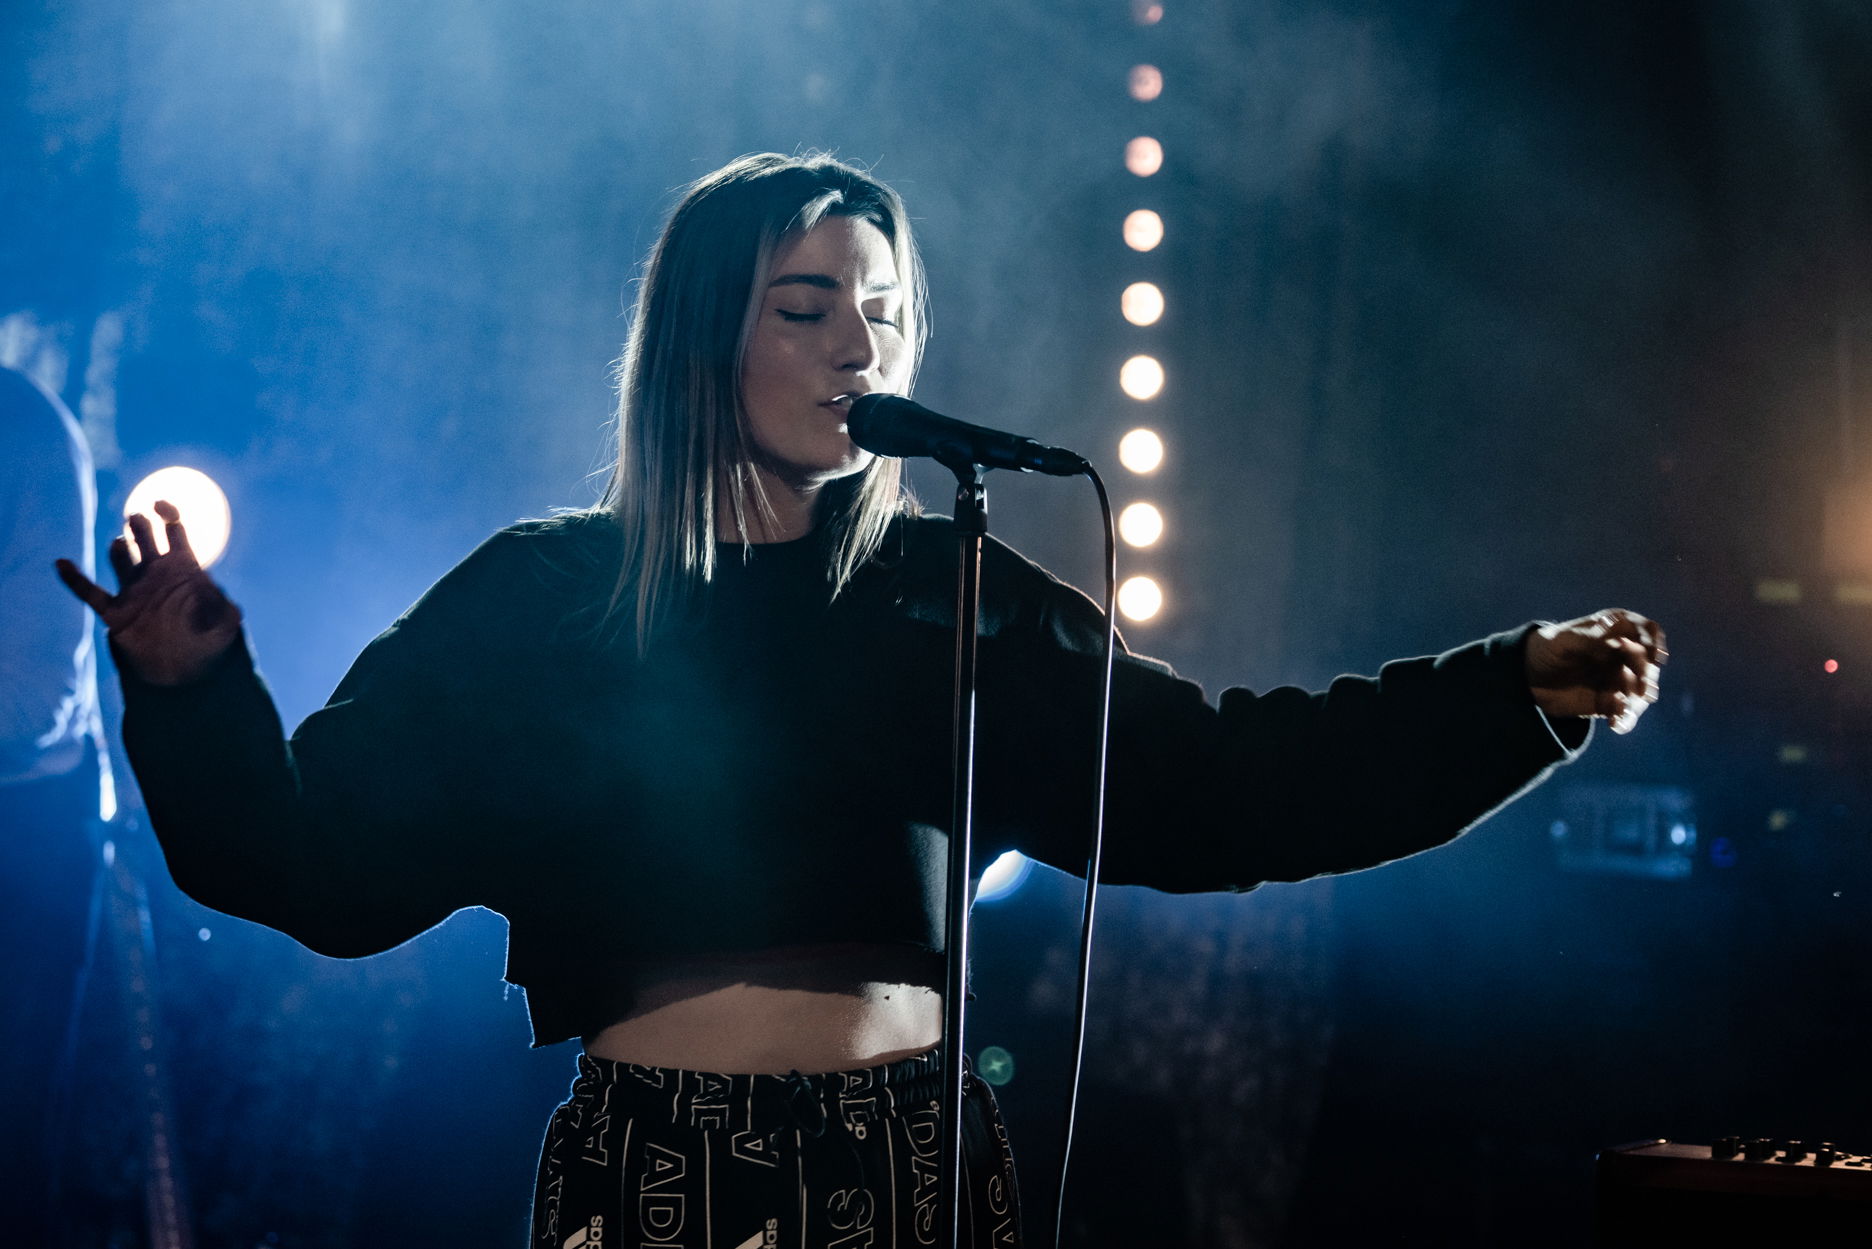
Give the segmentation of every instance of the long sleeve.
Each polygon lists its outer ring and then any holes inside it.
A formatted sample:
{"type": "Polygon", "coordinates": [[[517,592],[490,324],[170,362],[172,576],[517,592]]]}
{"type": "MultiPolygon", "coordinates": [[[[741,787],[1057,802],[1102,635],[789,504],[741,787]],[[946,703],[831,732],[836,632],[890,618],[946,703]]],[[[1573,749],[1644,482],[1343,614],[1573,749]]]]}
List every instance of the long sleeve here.
{"type": "Polygon", "coordinates": [[[151,687],[125,672],[125,744],[173,878],[184,891],[210,907],[280,929],[320,953],[357,957],[393,947],[464,906],[488,900],[476,892],[501,817],[486,704],[501,697],[503,605],[525,597],[510,534],[493,538],[448,575],[360,655],[329,701],[288,738],[242,639],[203,680],[180,688],[151,687]]]}
{"type": "MultiPolygon", "coordinates": [[[[1551,722],[1534,704],[1523,674],[1523,627],[1434,656],[1386,663],[1376,677],[1340,676],[1324,691],[1227,689],[1215,704],[1161,663],[1121,654],[1115,669],[1104,878],[1174,891],[1235,889],[1369,867],[1447,842],[1540,780],[1582,748],[1589,733],[1584,721],[1551,722]]],[[[1100,616],[1084,597],[1057,585],[1044,589],[1045,610],[1000,638],[992,675],[984,677],[980,719],[994,727],[995,752],[982,786],[987,803],[1006,820],[1009,843],[1052,865],[1084,873],[1091,808],[1090,760],[1095,756],[1100,616]]]]}

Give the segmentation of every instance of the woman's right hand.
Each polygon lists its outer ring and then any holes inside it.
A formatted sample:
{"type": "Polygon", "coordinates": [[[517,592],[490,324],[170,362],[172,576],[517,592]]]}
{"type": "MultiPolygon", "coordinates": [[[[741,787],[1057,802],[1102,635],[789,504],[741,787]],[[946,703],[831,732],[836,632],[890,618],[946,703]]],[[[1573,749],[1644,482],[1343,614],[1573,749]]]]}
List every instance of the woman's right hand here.
{"type": "Polygon", "coordinates": [[[64,584],[104,621],[116,656],[146,683],[168,686],[182,685],[201,678],[237,639],[242,613],[201,568],[191,548],[177,508],[167,502],[157,502],[154,509],[165,524],[168,550],[158,554],[149,517],[137,513],[127,521],[135,544],[119,535],[109,546],[109,558],[120,587],[114,596],[89,579],[70,560],[56,560],[57,572],[64,584]]]}

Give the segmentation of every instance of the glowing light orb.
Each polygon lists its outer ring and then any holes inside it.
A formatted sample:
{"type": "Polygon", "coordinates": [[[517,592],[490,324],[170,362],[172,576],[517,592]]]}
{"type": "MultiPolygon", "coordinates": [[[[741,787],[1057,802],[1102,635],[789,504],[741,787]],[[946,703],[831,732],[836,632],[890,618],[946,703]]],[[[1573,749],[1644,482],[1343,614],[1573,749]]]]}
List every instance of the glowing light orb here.
{"type": "Polygon", "coordinates": [[[1128,77],[1128,92],[1135,101],[1146,102],[1157,99],[1162,93],[1164,82],[1162,73],[1158,67],[1148,64],[1138,64],[1130,69],[1128,77]]]}
{"type": "Polygon", "coordinates": [[[175,506],[186,529],[190,545],[202,567],[212,566],[225,551],[231,531],[231,515],[226,495],[213,479],[198,470],[183,466],[169,466],[149,474],[131,491],[124,508],[125,518],[140,512],[151,519],[158,552],[167,552],[168,544],[165,528],[154,507],[157,501],[166,501],[175,506]]]}
{"type": "Polygon", "coordinates": [[[1164,596],[1161,588],[1152,578],[1145,576],[1134,576],[1124,581],[1119,589],[1118,598],[1119,609],[1126,618],[1139,622],[1148,621],[1159,614],[1164,604],[1164,596]]]}
{"type": "Polygon", "coordinates": [[[1825,671],[1829,674],[1833,674],[1838,672],[1840,666],[1837,660],[1833,659],[1827,659],[1823,666],[1825,671]]]}
{"type": "Polygon", "coordinates": [[[1164,154],[1160,141],[1148,136],[1140,136],[1128,141],[1125,151],[1125,166],[1129,172],[1139,177],[1150,177],[1160,170],[1164,162],[1164,154]]]}
{"type": "Polygon", "coordinates": [[[1128,213],[1123,224],[1123,235],[1125,243],[1134,250],[1142,252],[1150,251],[1161,243],[1164,233],[1164,224],[1160,215],[1153,210],[1141,209],[1128,213]]]}
{"type": "Polygon", "coordinates": [[[1121,388],[1125,394],[1136,400],[1145,401],[1152,399],[1160,393],[1165,383],[1165,374],[1161,363],[1153,357],[1146,355],[1138,355],[1127,360],[1121,367],[1119,379],[1121,388]]]}
{"type": "Polygon", "coordinates": [[[1127,321],[1136,326],[1151,326],[1160,319],[1165,309],[1165,300],[1160,288],[1150,282],[1137,282],[1126,287],[1121,296],[1121,312],[1127,321]]]}
{"type": "Polygon", "coordinates": [[[1161,21],[1164,13],[1163,5],[1155,0],[1132,0],[1132,12],[1134,20],[1140,26],[1154,25],[1161,21]]]}
{"type": "Polygon", "coordinates": [[[1032,872],[1033,862],[1018,851],[1008,851],[996,858],[984,871],[979,881],[975,901],[979,903],[997,901],[1014,893],[1032,872]]]}
{"type": "Polygon", "coordinates": [[[1120,463],[1127,469],[1135,473],[1146,474],[1154,471],[1162,464],[1165,454],[1165,448],[1161,438],[1154,430],[1140,427],[1130,431],[1121,438],[1118,449],[1120,463]]]}
{"type": "Polygon", "coordinates": [[[1004,1048],[997,1046],[986,1046],[976,1056],[975,1069],[983,1081],[995,1086],[1004,1086],[1014,1077],[1015,1066],[1012,1054],[1004,1048]]]}
{"type": "Polygon", "coordinates": [[[1158,541],[1164,530],[1164,519],[1160,510],[1152,504],[1145,502],[1137,502],[1125,507],[1119,515],[1118,526],[1121,537],[1130,545],[1137,547],[1147,547],[1158,541]]]}

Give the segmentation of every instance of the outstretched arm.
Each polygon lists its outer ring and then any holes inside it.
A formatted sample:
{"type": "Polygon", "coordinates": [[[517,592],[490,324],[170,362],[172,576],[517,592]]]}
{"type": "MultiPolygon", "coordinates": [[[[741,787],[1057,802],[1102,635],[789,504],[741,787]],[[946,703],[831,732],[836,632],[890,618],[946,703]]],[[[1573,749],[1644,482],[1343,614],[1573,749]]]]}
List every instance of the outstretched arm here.
{"type": "Polygon", "coordinates": [[[175,507],[159,502],[169,548],[158,552],[149,518],[133,516],[130,541],[119,537],[109,551],[120,589],[112,595],[67,561],[58,561],[59,577],[104,620],[125,688],[124,741],[171,874],[182,890],[209,907],[275,927],[321,953],[352,957],[386,949],[433,925],[465,902],[457,880],[461,857],[447,841],[456,803],[433,750],[425,753],[420,728],[443,696],[431,671],[433,648],[383,643],[369,663],[360,661],[341,696],[368,689],[366,698],[342,697],[321,715],[326,729],[320,751],[300,752],[287,740],[274,705],[243,644],[240,611],[198,565],[175,507]]]}
{"type": "MultiPolygon", "coordinates": [[[[1343,676],[1322,691],[1228,689],[1214,702],[1163,666],[1125,654],[1117,663],[1107,803],[1106,878],[1177,891],[1232,888],[1369,867],[1447,842],[1533,785],[1586,744],[1589,717],[1605,717],[1626,732],[1656,696],[1657,670],[1665,658],[1661,629],[1634,613],[1610,610],[1563,624],[1528,626],[1435,656],[1389,662],[1373,677],[1343,676]]],[[[982,723],[1006,731],[1005,751],[1022,764],[1004,771],[985,751],[983,789],[1006,820],[1010,844],[1067,870],[1082,870],[1090,822],[1088,769],[1096,716],[1095,608],[1069,599],[996,675],[1003,695],[993,700],[984,679],[982,723]]]]}

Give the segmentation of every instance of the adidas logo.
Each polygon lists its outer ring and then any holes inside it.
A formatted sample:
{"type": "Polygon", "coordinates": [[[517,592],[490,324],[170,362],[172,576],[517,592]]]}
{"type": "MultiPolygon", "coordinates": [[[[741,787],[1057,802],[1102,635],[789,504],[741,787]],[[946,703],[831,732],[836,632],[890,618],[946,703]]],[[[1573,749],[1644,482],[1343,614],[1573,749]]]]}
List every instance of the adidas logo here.
{"type": "Polygon", "coordinates": [[[581,1229],[565,1240],[561,1249],[599,1249],[603,1242],[604,1234],[604,1223],[603,1216],[594,1215],[586,1227],[581,1229]]]}
{"type": "Polygon", "coordinates": [[[738,1245],[733,1249],[777,1249],[779,1239],[777,1219],[768,1219],[764,1230],[756,1233],[738,1245]]]}

